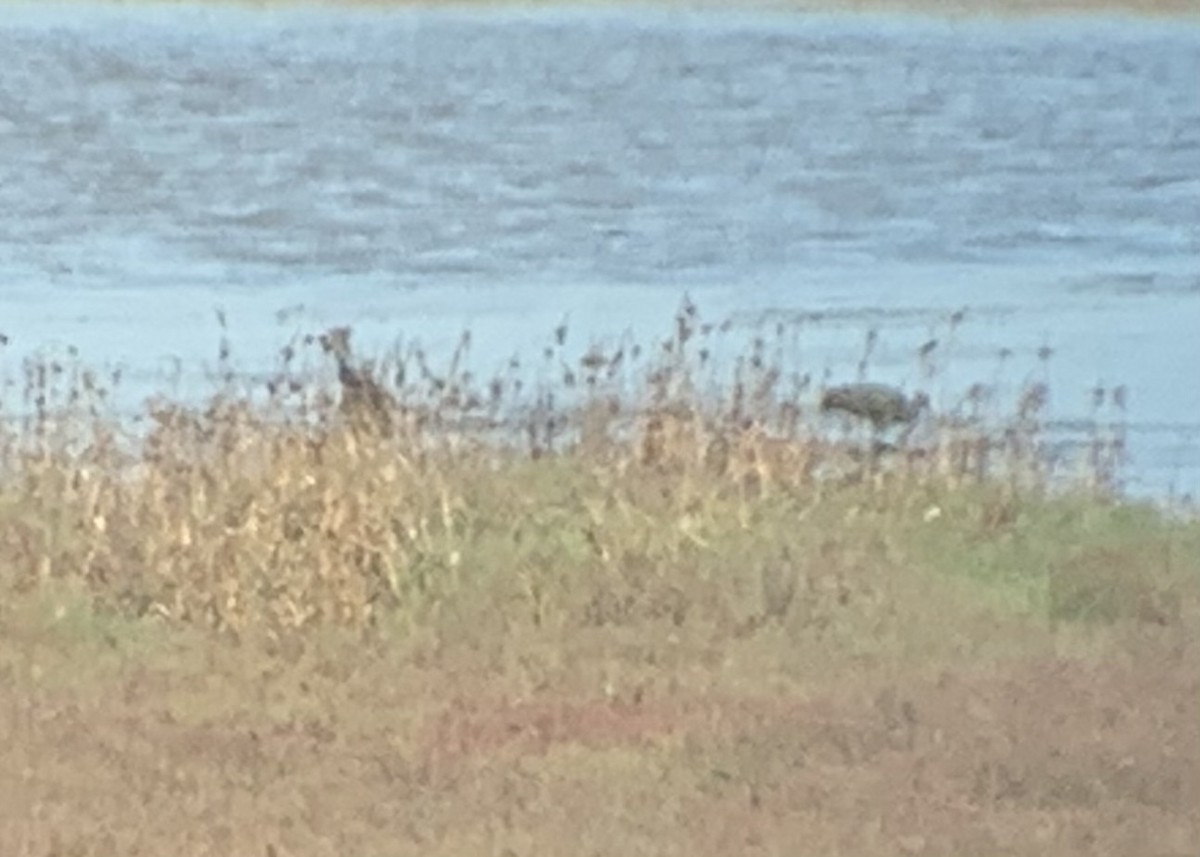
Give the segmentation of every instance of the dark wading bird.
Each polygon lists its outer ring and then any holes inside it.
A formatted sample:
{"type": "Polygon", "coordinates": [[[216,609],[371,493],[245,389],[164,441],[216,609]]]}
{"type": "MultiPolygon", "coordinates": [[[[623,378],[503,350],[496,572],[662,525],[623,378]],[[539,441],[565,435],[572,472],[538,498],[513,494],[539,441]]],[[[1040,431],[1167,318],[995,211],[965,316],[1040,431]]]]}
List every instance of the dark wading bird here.
{"type": "Polygon", "coordinates": [[[819,406],[823,412],[840,412],[870,422],[876,432],[880,433],[896,425],[912,426],[930,403],[925,393],[917,393],[910,398],[896,388],[876,383],[855,383],[825,389],[819,406]]]}
{"type": "Polygon", "coordinates": [[[323,350],[334,357],[338,365],[338,380],[341,387],[340,409],[343,415],[358,428],[371,429],[387,435],[391,432],[393,415],[399,411],[398,401],[373,376],[368,367],[353,364],[350,344],[350,327],[335,327],[320,336],[319,341],[323,350]]]}

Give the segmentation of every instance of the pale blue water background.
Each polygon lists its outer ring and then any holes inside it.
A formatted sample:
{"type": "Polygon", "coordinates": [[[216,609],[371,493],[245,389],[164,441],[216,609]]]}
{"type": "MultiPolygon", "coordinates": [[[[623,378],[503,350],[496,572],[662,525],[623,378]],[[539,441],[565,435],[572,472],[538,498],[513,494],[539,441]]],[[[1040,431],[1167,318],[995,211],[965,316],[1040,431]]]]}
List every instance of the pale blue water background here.
{"type": "Polygon", "coordinates": [[[217,354],[216,306],[226,309],[237,360],[250,372],[265,370],[292,333],[351,322],[366,354],[402,337],[448,351],[465,325],[475,331],[473,361],[484,375],[517,349],[537,353],[564,315],[571,319],[573,347],[664,334],[685,291],[711,320],[731,319],[743,341],[783,320],[800,328],[790,359],[817,377],[853,379],[867,329],[880,330],[870,376],[931,391],[948,408],[973,381],[996,382],[1009,393],[1028,378],[1048,380],[1061,435],[1085,430],[1095,384],[1128,386],[1132,492],[1157,496],[1200,490],[1200,23],[1127,19],[949,22],[913,17],[695,13],[656,10],[334,11],[135,6],[129,8],[6,5],[0,29],[0,328],[11,340],[0,352],[0,375],[18,376],[23,357],[75,344],[88,362],[123,366],[137,396],[154,389],[175,357],[195,390],[217,354]],[[940,337],[941,373],[924,380],[913,350],[932,336],[940,337]],[[950,342],[946,318],[960,308],[968,311],[950,342]],[[1042,345],[1056,352],[1045,366],[1035,356],[1042,345]]]}

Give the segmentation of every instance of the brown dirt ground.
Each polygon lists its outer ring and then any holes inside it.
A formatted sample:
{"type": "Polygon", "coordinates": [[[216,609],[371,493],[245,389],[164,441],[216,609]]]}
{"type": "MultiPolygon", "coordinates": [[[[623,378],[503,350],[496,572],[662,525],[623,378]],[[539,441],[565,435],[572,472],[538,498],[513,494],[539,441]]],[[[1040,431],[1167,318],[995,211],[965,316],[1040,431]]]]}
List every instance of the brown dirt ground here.
{"type": "Polygon", "coordinates": [[[773,692],[757,680],[742,694],[726,681],[705,686],[704,676],[621,694],[581,694],[561,682],[526,687],[479,661],[448,655],[312,649],[290,658],[193,638],[165,655],[106,654],[34,631],[4,628],[0,640],[0,855],[356,855],[744,855],[1119,855],[1123,857],[1193,857],[1200,852],[1200,642],[1182,631],[1142,626],[1083,656],[1065,651],[993,664],[831,677],[828,682],[773,692]]]}

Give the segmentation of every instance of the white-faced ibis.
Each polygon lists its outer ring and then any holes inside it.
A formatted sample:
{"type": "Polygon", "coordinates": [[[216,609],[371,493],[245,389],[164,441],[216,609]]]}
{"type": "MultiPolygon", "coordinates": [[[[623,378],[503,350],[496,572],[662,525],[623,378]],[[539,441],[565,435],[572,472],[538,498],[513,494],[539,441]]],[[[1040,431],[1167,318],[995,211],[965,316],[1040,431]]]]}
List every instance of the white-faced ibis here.
{"type": "Polygon", "coordinates": [[[841,412],[870,422],[878,433],[896,425],[912,425],[929,405],[929,398],[923,393],[917,393],[910,398],[898,389],[880,383],[855,383],[825,389],[820,404],[822,412],[841,412]]]}

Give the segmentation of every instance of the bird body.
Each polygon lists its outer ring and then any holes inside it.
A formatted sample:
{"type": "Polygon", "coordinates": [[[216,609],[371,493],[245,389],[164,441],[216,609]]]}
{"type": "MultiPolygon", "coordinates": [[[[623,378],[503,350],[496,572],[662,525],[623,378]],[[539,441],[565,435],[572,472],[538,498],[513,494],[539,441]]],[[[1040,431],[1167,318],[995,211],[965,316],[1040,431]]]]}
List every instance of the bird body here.
{"type": "Polygon", "coordinates": [[[876,431],[882,431],[895,425],[914,423],[929,404],[929,398],[923,393],[918,393],[910,398],[898,389],[884,384],[863,382],[844,385],[825,389],[819,406],[823,412],[840,412],[869,421],[876,431]]]}

